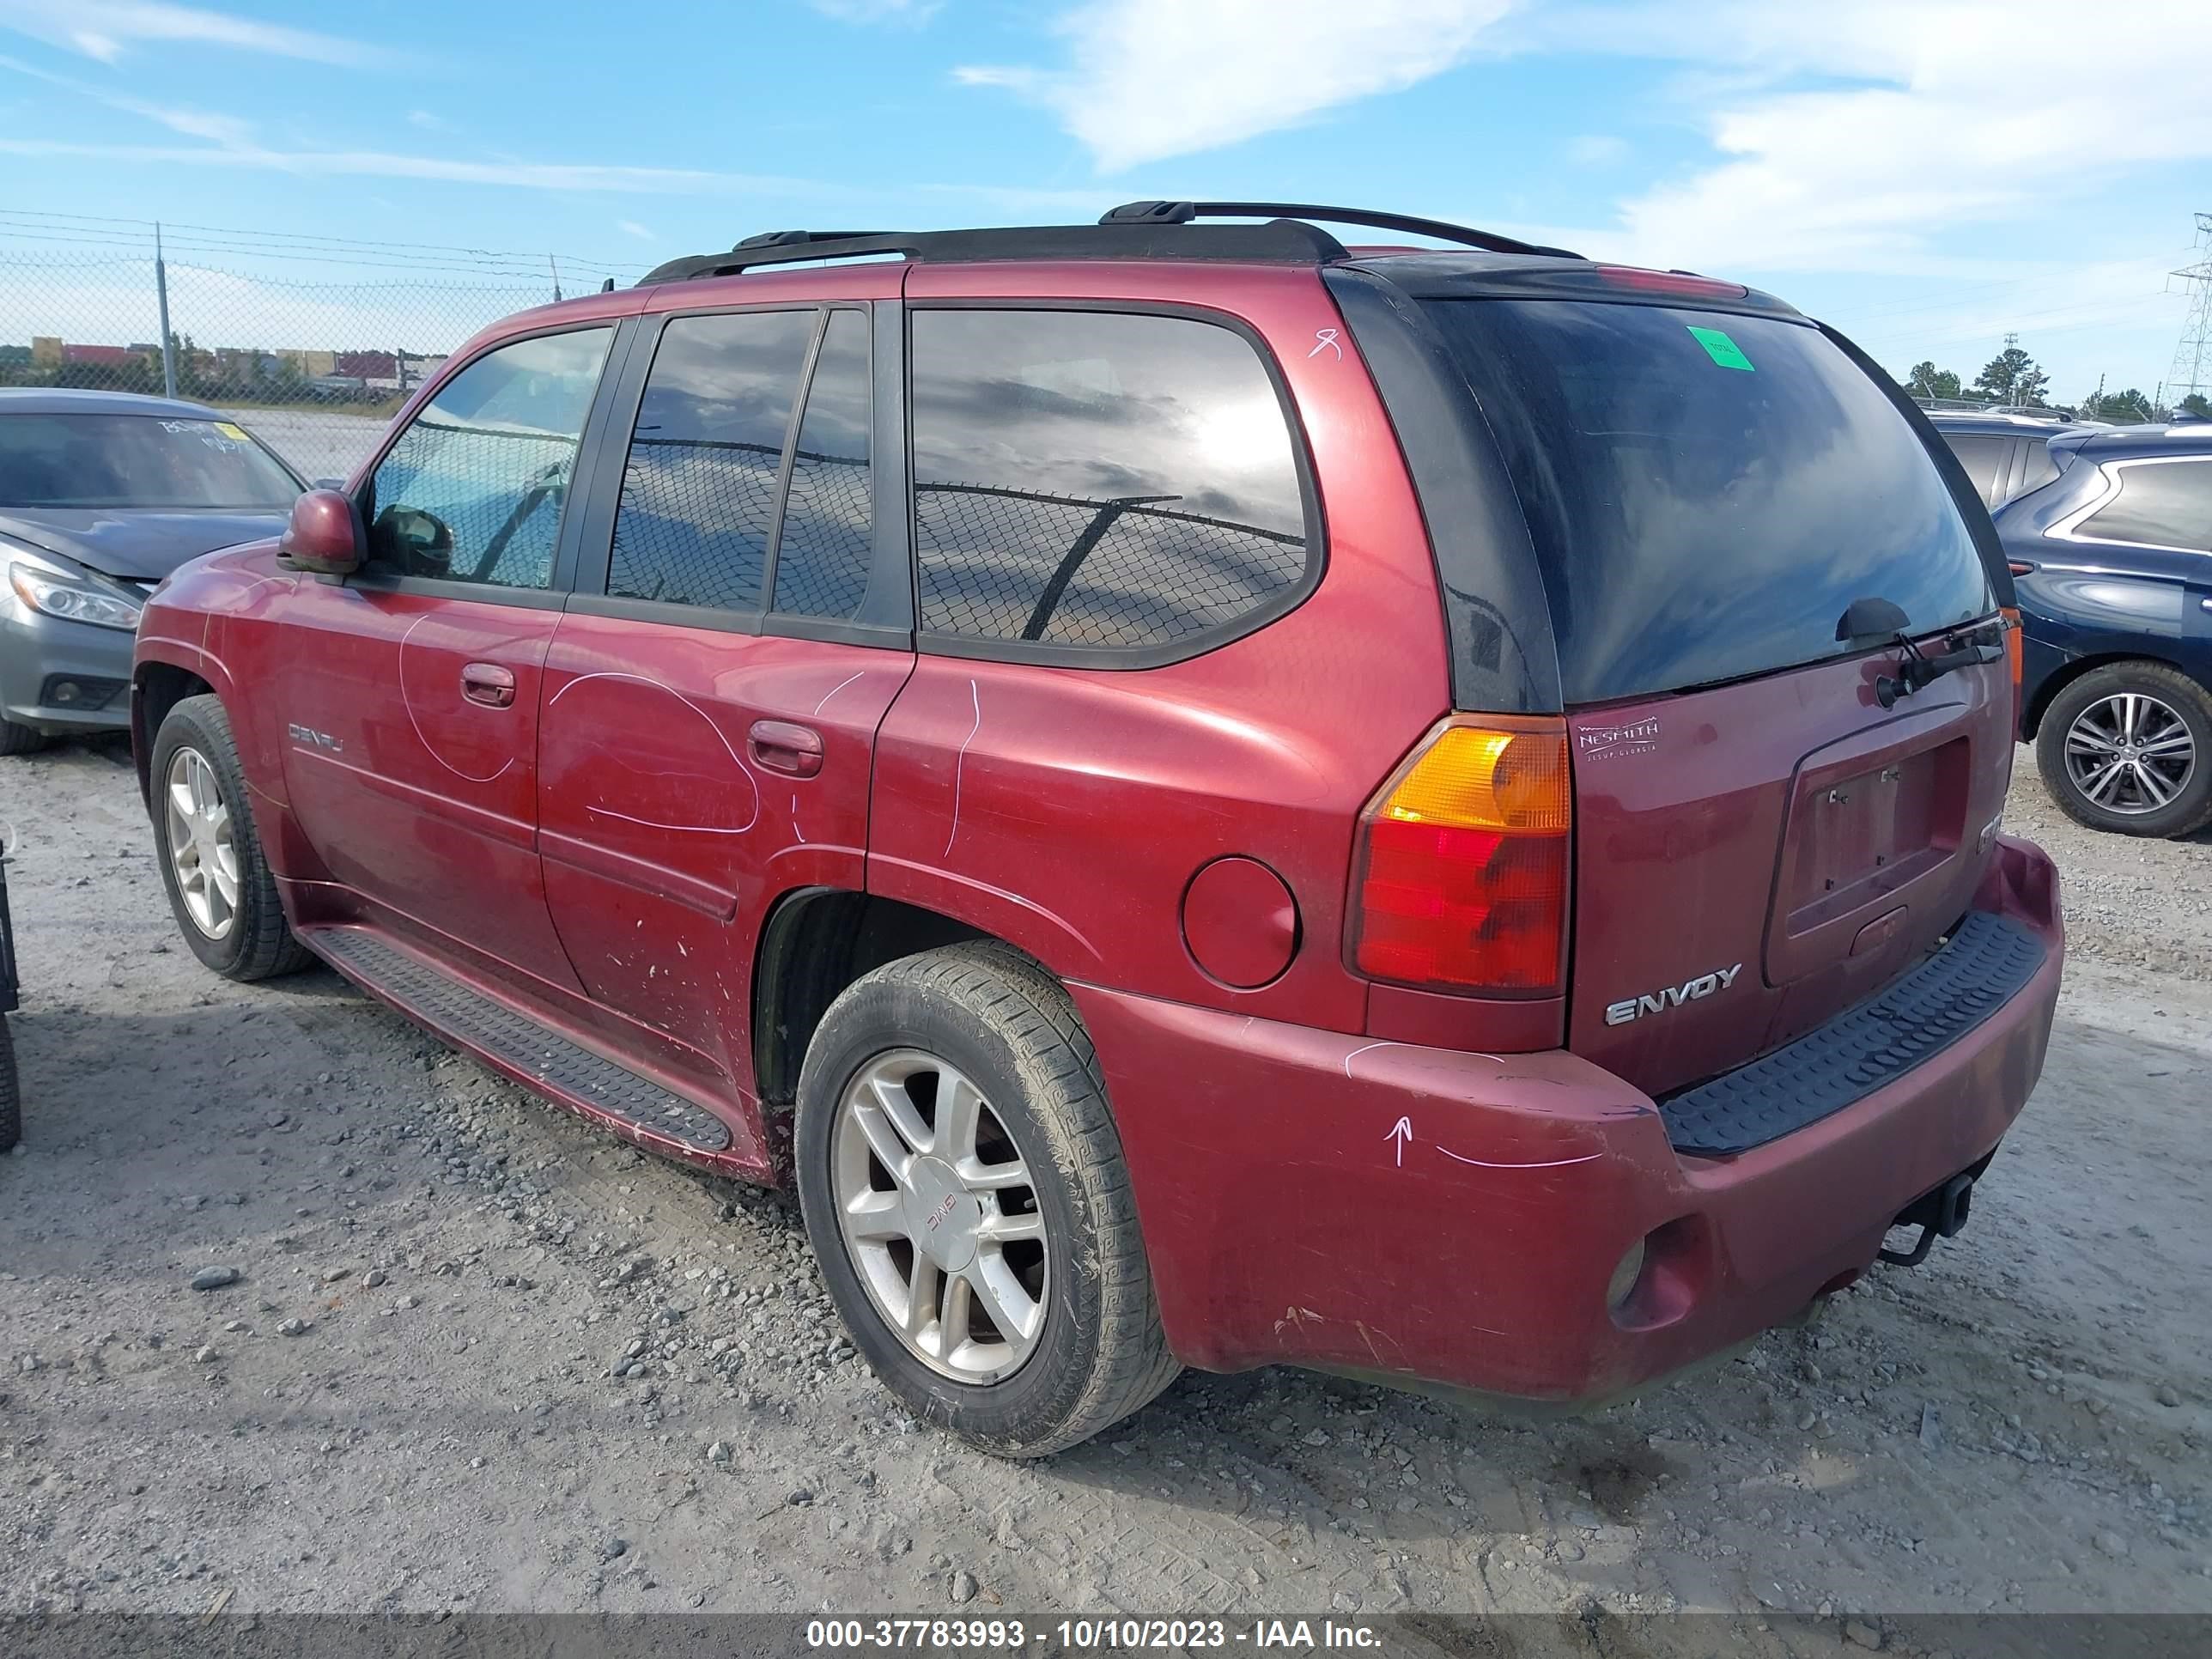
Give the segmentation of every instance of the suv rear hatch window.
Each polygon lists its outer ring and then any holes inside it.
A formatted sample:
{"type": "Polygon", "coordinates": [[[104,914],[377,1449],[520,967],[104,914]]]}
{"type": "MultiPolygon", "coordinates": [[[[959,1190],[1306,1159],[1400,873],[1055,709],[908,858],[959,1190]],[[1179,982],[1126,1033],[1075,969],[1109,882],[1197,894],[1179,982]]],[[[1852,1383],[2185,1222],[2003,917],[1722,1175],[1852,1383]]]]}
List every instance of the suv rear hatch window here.
{"type": "Polygon", "coordinates": [[[1852,599],[1876,595],[1901,605],[1916,635],[1986,614],[1993,601],[1969,530],[1917,435],[1884,392],[1816,329],[1801,322],[1639,304],[1481,299],[1425,302],[1490,419],[1522,499],[1550,599],[1566,702],[1584,704],[1744,678],[1844,654],[1836,624],[1852,599]]]}
{"type": "Polygon", "coordinates": [[[1779,318],[1626,302],[1473,298],[1425,300],[1496,436],[1534,543],[1556,635],[1576,786],[1571,1047],[1656,1094],[1697,1084],[1804,1034],[1903,974],[1957,922],[1972,898],[2010,769],[2009,673],[2002,660],[1954,672],[1883,708],[1874,682],[1896,668],[1898,649],[1838,639],[1838,623],[1855,599],[1890,600],[1923,642],[1990,621],[1996,605],[1967,522],[1921,439],[1883,389],[1814,326],[1779,318]]]}

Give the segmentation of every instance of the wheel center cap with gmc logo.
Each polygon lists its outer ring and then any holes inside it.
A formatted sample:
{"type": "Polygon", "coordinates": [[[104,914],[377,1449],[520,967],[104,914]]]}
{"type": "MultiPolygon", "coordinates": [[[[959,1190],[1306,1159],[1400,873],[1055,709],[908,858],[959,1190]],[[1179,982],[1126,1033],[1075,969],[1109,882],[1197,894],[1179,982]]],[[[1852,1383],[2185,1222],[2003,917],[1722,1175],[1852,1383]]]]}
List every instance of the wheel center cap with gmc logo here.
{"type": "Polygon", "coordinates": [[[943,1272],[957,1273],[973,1262],[983,1210],[981,1200],[968,1190],[950,1164],[939,1158],[918,1156],[911,1165],[902,1201],[903,1216],[910,1238],[943,1272]]]}

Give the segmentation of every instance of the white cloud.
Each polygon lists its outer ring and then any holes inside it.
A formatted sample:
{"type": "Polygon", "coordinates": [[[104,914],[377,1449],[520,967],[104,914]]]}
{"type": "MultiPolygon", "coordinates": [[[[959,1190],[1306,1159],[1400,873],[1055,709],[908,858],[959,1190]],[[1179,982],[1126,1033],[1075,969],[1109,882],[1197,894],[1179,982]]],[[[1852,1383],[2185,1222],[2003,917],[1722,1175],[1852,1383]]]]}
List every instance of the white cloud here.
{"type": "Polygon", "coordinates": [[[655,240],[653,231],[635,221],[625,218],[616,221],[616,228],[625,234],[639,240],[650,241],[655,240]]]}
{"type": "Polygon", "coordinates": [[[954,71],[961,84],[1009,89],[1051,110],[1104,172],[1237,142],[1299,123],[1349,100],[1408,87],[1452,67],[1474,51],[1483,31],[1507,12],[1513,0],[1083,0],[1054,25],[1068,46],[1065,67],[969,65],[954,71]]]}
{"type": "Polygon", "coordinates": [[[808,0],[814,10],[837,21],[866,24],[888,23],[918,27],[927,22],[941,9],[943,0],[808,0]]]}
{"type": "Polygon", "coordinates": [[[1554,15],[1551,42],[1682,61],[1738,76],[1701,118],[1719,158],[1621,204],[1620,228],[1636,257],[1715,268],[1907,270],[1935,257],[1962,231],[1993,222],[2050,217],[2051,204],[2071,192],[2109,193],[2132,169],[2212,157],[2212,125],[2196,119],[2212,56],[2212,6],[2201,0],[2131,0],[2077,27],[2034,5],[1973,0],[1875,0],[1814,8],[1729,0],[1662,0],[1554,15]]]}
{"type": "Polygon", "coordinates": [[[32,156],[64,156],[137,164],[162,163],[283,172],[305,177],[380,177],[549,190],[641,191],[663,194],[742,191],[785,195],[811,193],[826,187],[806,181],[703,171],[610,165],[486,161],[371,151],[280,151],[259,146],[198,148],[85,143],[40,139],[0,139],[0,153],[32,156]]]}
{"type": "Polygon", "coordinates": [[[1584,133],[1570,140],[1566,147],[1567,159],[1579,166],[1596,167],[1613,165],[1626,158],[1631,149],[1626,141],[1617,136],[1584,133]]]}
{"type": "Polygon", "coordinates": [[[0,26],[105,63],[112,63],[137,45],[201,44],[331,64],[358,64],[383,58],[382,53],[358,43],[325,34],[155,0],[0,0],[0,26]]]}
{"type": "Polygon", "coordinates": [[[955,212],[964,218],[979,206],[1004,212],[1071,212],[1094,216],[1106,204],[1101,193],[945,182],[865,185],[775,175],[589,163],[555,163],[415,155],[384,151],[283,150],[256,143],[200,147],[80,143],[64,140],[0,137],[0,155],[94,160],[134,166],[169,165],[280,173],[304,178],[383,178],[531,190],[623,192],[669,196],[747,197],[800,201],[819,210],[865,209],[873,216],[888,198],[915,198],[966,205],[955,212]]]}
{"type": "Polygon", "coordinates": [[[140,100],[51,72],[1,54],[0,69],[34,79],[118,111],[155,122],[184,136],[206,139],[221,145],[235,146],[251,143],[252,125],[239,117],[190,106],[159,104],[140,100]]]}
{"type": "Polygon", "coordinates": [[[441,131],[449,130],[450,125],[444,118],[432,112],[419,108],[412,108],[407,113],[406,118],[410,125],[425,131],[441,131]]]}

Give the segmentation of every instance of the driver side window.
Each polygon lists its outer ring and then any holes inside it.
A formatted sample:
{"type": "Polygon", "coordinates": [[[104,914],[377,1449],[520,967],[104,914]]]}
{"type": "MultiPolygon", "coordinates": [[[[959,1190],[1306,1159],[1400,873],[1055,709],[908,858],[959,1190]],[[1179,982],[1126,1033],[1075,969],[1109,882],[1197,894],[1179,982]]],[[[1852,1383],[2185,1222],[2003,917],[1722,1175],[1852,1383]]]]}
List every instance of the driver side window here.
{"type": "Polygon", "coordinates": [[[477,359],[445,385],[416,414],[376,469],[370,485],[369,559],[388,574],[521,588],[549,587],[560,522],[580,438],[613,331],[598,327],[517,341],[477,359]]]}

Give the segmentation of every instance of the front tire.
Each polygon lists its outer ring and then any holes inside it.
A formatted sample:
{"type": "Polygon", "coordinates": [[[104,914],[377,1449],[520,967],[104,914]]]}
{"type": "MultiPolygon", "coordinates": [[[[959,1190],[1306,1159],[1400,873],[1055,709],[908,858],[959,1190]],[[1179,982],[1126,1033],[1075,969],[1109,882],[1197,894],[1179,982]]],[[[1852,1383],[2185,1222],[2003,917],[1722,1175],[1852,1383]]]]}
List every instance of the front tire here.
{"type": "Polygon", "coordinates": [[[2188,676],[2157,662],[2126,661],[2099,667],[2063,687],[2041,719],[2037,742],[2037,764],[2048,789],[2066,813],[2092,829],[2144,836],[2167,837],[2186,835],[2212,822],[2212,693],[2188,676]]]}
{"type": "Polygon", "coordinates": [[[11,720],[0,718],[0,757],[14,757],[40,752],[48,747],[51,740],[45,732],[11,720]]]}
{"type": "Polygon", "coordinates": [[[947,946],[886,964],[857,980],[834,1001],[810,1043],[800,1078],[794,1139],[797,1183],[809,1237],[847,1329],[880,1379],[917,1414],[999,1455],[1042,1456],[1085,1440],[1143,1407],[1180,1369],[1166,1347],[1125,1165],[1089,1039],[1063,988],[1032,961],[1001,944],[947,946]]]}
{"type": "Polygon", "coordinates": [[[252,981],[298,970],[313,959],[289,932],[273,876],[258,845],[246,781],[226,712],[217,696],[204,695],[179,701],[162,721],[151,757],[152,805],[158,863],[178,924],[187,945],[204,964],[234,981],[252,981]]]}

